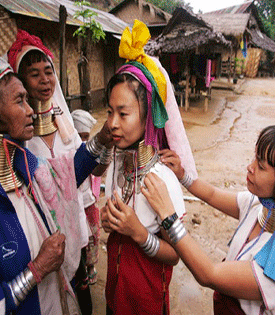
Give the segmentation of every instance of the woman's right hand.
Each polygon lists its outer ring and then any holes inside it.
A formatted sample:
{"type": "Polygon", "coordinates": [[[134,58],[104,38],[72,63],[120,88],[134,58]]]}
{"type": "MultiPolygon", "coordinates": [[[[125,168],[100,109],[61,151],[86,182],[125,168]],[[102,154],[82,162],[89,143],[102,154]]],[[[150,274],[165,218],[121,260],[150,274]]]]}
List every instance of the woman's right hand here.
{"type": "Polygon", "coordinates": [[[146,187],[142,186],[141,191],[147,199],[149,203],[154,210],[160,217],[163,220],[168,216],[173,214],[175,212],[173,204],[168,192],[167,187],[164,181],[158,177],[155,173],[148,173],[144,179],[144,183],[146,187]]]}
{"type": "Polygon", "coordinates": [[[168,149],[162,149],[164,150],[159,150],[158,155],[159,153],[161,162],[171,169],[175,174],[177,176],[178,180],[181,180],[183,177],[185,172],[181,165],[181,161],[179,157],[176,152],[173,151],[168,149]]]}
{"type": "Polygon", "coordinates": [[[110,149],[114,146],[114,144],[113,140],[112,135],[109,128],[108,127],[107,121],[106,120],[103,126],[99,132],[98,131],[97,135],[99,142],[107,148],[110,149]]]}
{"type": "Polygon", "coordinates": [[[113,230],[110,226],[110,225],[107,212],[107,206],[108,208],[107,202],[106,204],[100,211],[101,221],[102,227],[106,233],[110,233],[114,231],[113,230]]]}
{"type": "Polygon", "coordinates": [[[59,230],[53,234],[43,241],[40,249],[38,254],[34,260],[33,264],[37,272],[41,279],[42,279],[52,272],[59,270],[64,260],[65,250],[65,241],[66,237],[59,230]]]}

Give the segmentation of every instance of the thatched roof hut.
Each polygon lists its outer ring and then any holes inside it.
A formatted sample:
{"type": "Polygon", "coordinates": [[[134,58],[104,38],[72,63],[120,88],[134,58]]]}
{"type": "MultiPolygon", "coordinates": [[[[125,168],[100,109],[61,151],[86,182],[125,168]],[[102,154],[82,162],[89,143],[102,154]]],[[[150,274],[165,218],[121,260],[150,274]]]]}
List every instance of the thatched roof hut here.
{"type": "Polygon", "coordinates": [[[221,14],[217,14],[214,13],[210,14],[205,14],[201,16],[204,21],[213,27],[213,28],[216,32],[220,32],[225,35],[228,36],[233,35],[231,36],[237,37],[243,34],[244,31],[248,23],[249,18],[250,14],[248,13],[238,13],[233,15],[229,13],[221,14]]]}
{"type": "Polygon", "coordinates": [[[174,12],[172,17],[163,31],[155,40],[149,41],[145,48],[148,54],[159,56],[162,63],[166,69],[175,88],[176,94],[180,96],[180,103],[183,107],[183,96],[185,99],[185,111],[189,106],[189,98],[193,96],[197,97],[202,94],[205,98],[204,109],[206,111],[208,107],[208,101],[211,96],[211,82],[213,78],[219,75],[220,69],[220,58],[223,48],[231,52],[231,42],[225,39],[223,35],[215,30],[200,17],[182,8],[177,8],[174,12]]]}
{"type": "Polygon", "coordinates": [[[156,38],[155,40],[149,41],[145,48],[148,54],[155,55],[160,55],[163,53],[178,53],[187,52],[196,49],[201,46],[208,47],[208,50],[213,50],[215,46],[220,45],[230,47],[231,43],[225,39],[221,33],[214,31],[212,27],[199,17],[182,8],[177,8],[161,35],[156,38]]]}
{"type": "Polygon", "coordinates": [[[249,44],[256,47],[275,52],[275,42],[271,39],[265,34],[261,23],[253,13],[254,11],[249,12],[251,13],[238,13],[234,14],[230,13],[222,13],[218,14],[215,12],[204,14],[202,15],[202,19],[210,25],[211,25],[216,32],[221,32],[227,39],[232,41],[233,45],[238,48],[240,40],[243,36],[247,34],[249,39],[249,44]]]}
{"type": "MultiPolygon", "coordinates": [[[[248,1],[242,4],[211,12],[201,15],[202,19],[212,26],[215,30],[222,33],[225,37],[227,39],[231,41],[235,52],[235,60],[242,60],[244,67],[243,72],[250,77],[254,77],[257,75],[258,69],[262,65],[266,63],[266,52],[268,51],[274,53],[275,51],[275,41],[268,37],[265,32],[264,26],[258,12],[257,8],[252,1],[248,1]]],[[[224,61],[228,57],[224,56],[224,61]]],[[[267,68],[271,68],[268,65],[267,68]]]]}

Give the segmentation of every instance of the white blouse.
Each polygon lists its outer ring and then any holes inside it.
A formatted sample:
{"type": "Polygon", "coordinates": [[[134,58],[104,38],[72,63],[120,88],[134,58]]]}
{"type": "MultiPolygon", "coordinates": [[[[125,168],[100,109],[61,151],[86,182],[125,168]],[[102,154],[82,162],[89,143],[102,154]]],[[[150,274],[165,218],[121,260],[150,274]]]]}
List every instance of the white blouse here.
{"type": "MultiPolygon", "coordinates": [[[[174,206],[176,212],[181,219],[185,213],[186,213],[184,203],[182,190],[178,180],[174,173],[165,165],[158,161],[149,171],[158,175],[161,179],[165,181],[169,194],[174,206]]],[[[161,220],[160,218],[151,207],[147,200],[145,196],[141,192],[135,195],[135,205],[133,205],[133,195],[128,204],[129,206],[133,207],[139,219],[144,226],[152,233],[156,233],[160,230],[161,220]]],[[[117,191],[120,197],[122,196],[122,189],[118,187],[117,180],[118,173],[122,162],[124,157],[120,156],[116,159],[115,166],[115,172],[113,175],[114,162],[112,162],[108,169],[106,180],[106,196],[111,197],[113,188],[117,191]],[[112,183],[114,177],[114,183],[112,183]]]]}
{"type": "Polygon", "coordinates": [[[254,259],[254,257],[267,242],[270,238],[272,234],[268,232],[263,232],[263,233],[254,245],[255,239],[251,240],[250,242],[246,243],[247,238],[257,222],[258,214],[263,207],[258,198],[249,192],[239,192],[237,198],[239,209],[239,214],[240,224],[231,242],[226,259],[231,261],[234,260],[251,261],[253,272],[262,295],[263,301],[239,300],[242,308],[246,314],[253,315],[265,314],[268,315],[275,315],[275,282],[263,274],[263,270],[254,259]]]}

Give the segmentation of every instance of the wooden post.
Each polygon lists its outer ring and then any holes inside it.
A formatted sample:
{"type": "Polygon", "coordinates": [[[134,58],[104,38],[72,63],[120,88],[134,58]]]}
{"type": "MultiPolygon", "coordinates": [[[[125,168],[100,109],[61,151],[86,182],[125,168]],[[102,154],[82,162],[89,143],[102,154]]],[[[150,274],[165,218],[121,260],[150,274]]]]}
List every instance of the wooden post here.
{"type": "Polygon", "coordinates": [[[87,38],[82,38],[81,41],[81,54],[80,58],[78,62],[78,68],[80,84],[81,103],[81,107],[85,110],[89,111],[91,108],[91,97],[90,93],[91,87],[89,70],[88,61],[88,53],[91,49],[90,36],[90,32],[91,31],[87,30],[88,34],[87,38]]]}
{"type": "Polygon", "coordinates": [[[65,42],[66,26],[67,12],[65,6],[61,5],[60,4],[59,11],[59,49],[60,53],[59,57],[60,61],[60,83],[63,94],[65,97],[67,94],[67,74],[66,57],[65,42]]]}
{"type": "Polygon", "coordinates": [[[188,68],[188,73],[186,77],[185,95],[185,111],[187,111],[189,107],[189,85],[190,77],[189,70],[188,68]]]}
{"type": "Polygon", "coordinates": [[[204,95],[205,96],[204,103],[204,112],[207,112],[208,111],[209,97],[208,91],[206,91],[204,95]]]}

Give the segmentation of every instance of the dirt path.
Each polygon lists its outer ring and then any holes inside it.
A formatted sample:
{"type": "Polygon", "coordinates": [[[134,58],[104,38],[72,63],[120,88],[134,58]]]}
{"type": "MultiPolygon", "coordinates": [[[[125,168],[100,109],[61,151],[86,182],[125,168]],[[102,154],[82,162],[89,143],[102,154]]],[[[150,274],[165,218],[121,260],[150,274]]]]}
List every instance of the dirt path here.
{"type": "MultiPolygon", "coordinates": [[[[248,79],[242,85],[238,95],[231,91],[213,90],[212,97],[209,107],[209,112],[204,114],[202,104],[198,103],[192,103],[187,113],[180,108],[186,130],[194,155],[198,172],[200,177],[219,187],[235,191],[246,189],[246,167],[253,157],[255,141],[260,130],[268,125],[275,124],[275,79],[248,79]]],[[[214,261],[221,261],[227,253],[227,244],[236,226],[237,222],[199,201],[186,201],[187,217],[187,227],[191,234],[202,246],[214,261]]],[[[180,262],[175,268],[170,288],[171,306],[171,315],[208,315],[213,314],[212,305],[212,290],[200,287],[184,264],[180,262]]],[[[94,305],[94,315],[105,315],[105,308],[104,289],[106,273],[106,243],[107,235],[101,231],[100,258],[97,268],[99,277],[97,283],[91,287],[94,305]]],[[[98,119],[98,129],[106,116],[104,112],[102,112],[92,114],[98,119]]],[[[192,196],[184,189],[186,199],[192,196]]],[[[100,203],[104,205],[105,201],[103,197],[100,203]]]]}

